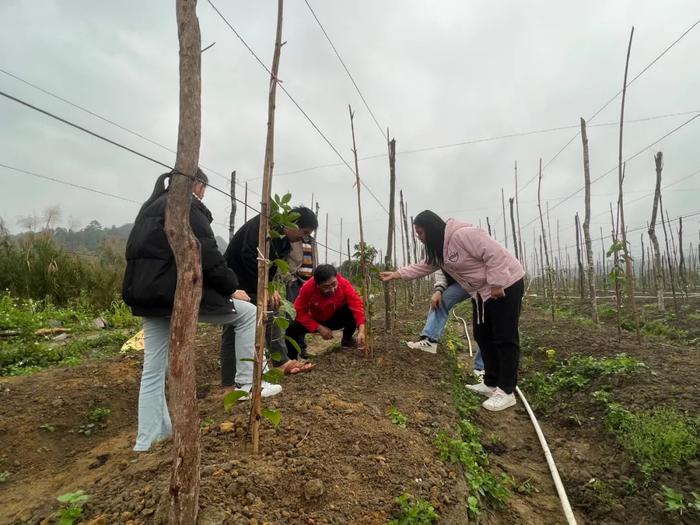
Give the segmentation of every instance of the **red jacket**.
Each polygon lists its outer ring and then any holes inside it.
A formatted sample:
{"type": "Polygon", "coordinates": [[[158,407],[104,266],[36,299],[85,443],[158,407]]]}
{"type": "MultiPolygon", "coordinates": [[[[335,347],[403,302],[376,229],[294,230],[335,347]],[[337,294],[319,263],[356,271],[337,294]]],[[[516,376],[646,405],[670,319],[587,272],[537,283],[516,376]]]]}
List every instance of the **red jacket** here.
{"type": "Polygon", "coordinates": [[[334,294],[329,296],[323,295],[312,277],[304,283],[294,304],[296,312],[296,320],[303,325],[311,332],[315,332],[318,328],[319,324],[331,318],[339,310],[346,304],[352,312],[358,326],[365,323],[365,317],[362,299],[349,281],[338,273],[337,277],[338,285],[334,294]]]}

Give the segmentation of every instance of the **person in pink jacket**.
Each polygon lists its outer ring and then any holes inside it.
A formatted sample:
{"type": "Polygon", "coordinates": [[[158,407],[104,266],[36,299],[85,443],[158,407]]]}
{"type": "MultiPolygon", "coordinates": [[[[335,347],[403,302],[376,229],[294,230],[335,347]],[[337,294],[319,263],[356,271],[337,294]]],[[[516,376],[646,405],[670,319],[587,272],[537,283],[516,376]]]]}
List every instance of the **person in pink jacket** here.
{"type": "Polygon", "coordinates": [[[416,234],[425,247],[426,258],[423,262],[404,267],[395,272],[382,272],[380,276],[383,282],[395,279],[414,279],[428,275],[440,269],[449,275],[471,295],[473,306],[473,333],[482,353],[485,369],[484,382],[467,386],[474,391],[489,398],[481,406],[492,411],[501,411],[516,404],[514,393],[516,387],[520,352],[518,325],[524,288],[523,278],[525,273],[521,264],[510,252],[481,229],[468,223],[449,218],[446,223],[434,212],[427,210],[417,215],[414,220],[416,234]]]}

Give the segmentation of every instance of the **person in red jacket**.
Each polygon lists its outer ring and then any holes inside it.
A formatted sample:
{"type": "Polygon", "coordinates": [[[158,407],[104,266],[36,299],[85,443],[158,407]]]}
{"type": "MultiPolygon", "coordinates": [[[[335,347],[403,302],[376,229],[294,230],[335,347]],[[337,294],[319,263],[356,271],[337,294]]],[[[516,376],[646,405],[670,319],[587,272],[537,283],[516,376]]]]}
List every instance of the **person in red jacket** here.
{"type": "MultiPolygon", "coordinates": [[[[362,299],[350,282],[337,272],[332,265],[324,264],[316,267],[311,278],[303,285],[295,302],[296,320],[290,324],[286,331],[287,336],[297,342],[299,349],[304,348],[304,334],[317,332],[326,340],[332,339],[334,330],[343,330],[341,345],[345,347],[365,347],[365,317],[362,299]],[[357,340],[352,339],[356,330],[358,330],[357,340]]],[[[288,354],[291,359],[295,359],[298,349],[287,339],[288,354]]]]}

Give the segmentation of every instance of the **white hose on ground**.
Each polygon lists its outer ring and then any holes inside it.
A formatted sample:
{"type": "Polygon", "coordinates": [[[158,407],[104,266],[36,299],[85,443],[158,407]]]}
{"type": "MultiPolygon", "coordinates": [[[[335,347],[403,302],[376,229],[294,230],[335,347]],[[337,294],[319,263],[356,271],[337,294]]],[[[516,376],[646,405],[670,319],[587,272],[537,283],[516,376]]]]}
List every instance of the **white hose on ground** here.
{"type": "Polygon", "coordinates": [[[540,426],[528,402],[519,387],[515,388],[529,415],[534,427],[543,450],[555,486],[568,524],[571,525],[576,525],[576,520],[560,477],[552,455],[540,426]]]}
{"type": "Polygon", "coordinates": [[[468,330],[466,321],[461,317],[456,314],[455,310],[451,310],[455,318],[461,321],[463,325],[466,338],[467,338],[470,358],[471,357],[473,356],[472,345],[468,330]]]}

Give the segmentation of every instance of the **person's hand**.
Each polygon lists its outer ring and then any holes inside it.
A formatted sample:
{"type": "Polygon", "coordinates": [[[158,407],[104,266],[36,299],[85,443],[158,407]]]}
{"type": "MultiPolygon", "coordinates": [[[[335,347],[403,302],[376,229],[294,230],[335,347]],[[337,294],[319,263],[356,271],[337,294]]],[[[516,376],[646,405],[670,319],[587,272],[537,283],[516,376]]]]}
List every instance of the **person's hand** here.
{"type": "Polygon", "coordinates": [[[327,327],[323,326],[324,325],[319,325],[318,328],[318,332],[322,337],[325,340],[329,340],[333,338],[333,331],[327,327]]]}
{"type": "Polygon", "coordinates": [[[269,297],[268,302],[272,310],[278,310],[281,304],[281,297],[278,291],[274,291],[269,297]]]}
{"type": "Polygon", "coordinates": [[[503,288],[503,287],[496,286],[492,286],[491,289],[491,296],[495,299],[505,297],[505,292],[503,288]]]}
{"type": "Polygon", "coordinates": [[[250,296],[243,290],[237,290],[232,294],[231,298],[243,301],[250,302],[251,300],[250,296]]]}
{"type": "Polygon", "coordinates": [[[438,308],[441,302],[442,298],[442,293],[440,290],[436,290],[438,291],[435,291],[431,298],[430,304],[432,309],[434,310],[438,308]]]}
{"type": "Polygon", "coordinates": [[[386,282],[397,279],[401,279],[401,274],[397,271],[387,271],[385,272],[380,272],[380,279],[382,282],[386,282]]]}
{"type": "Polygon", "coordinates": [[[364,348],[366,339],[364,325],[363,325],[359,327],[357,338],[357,344],[358,348],[364,348]]]}

